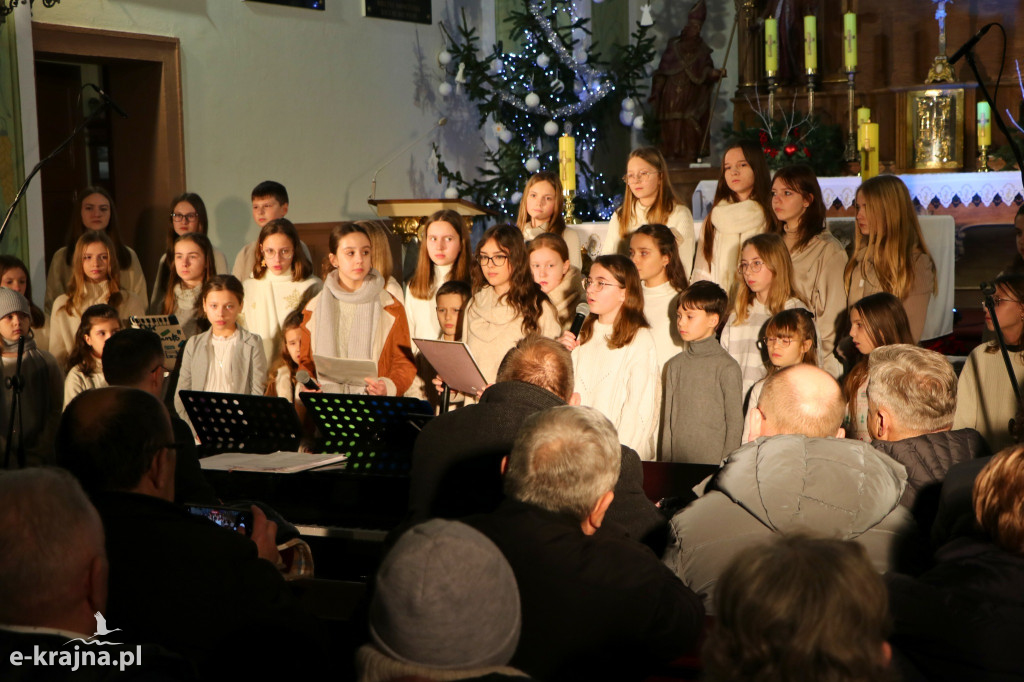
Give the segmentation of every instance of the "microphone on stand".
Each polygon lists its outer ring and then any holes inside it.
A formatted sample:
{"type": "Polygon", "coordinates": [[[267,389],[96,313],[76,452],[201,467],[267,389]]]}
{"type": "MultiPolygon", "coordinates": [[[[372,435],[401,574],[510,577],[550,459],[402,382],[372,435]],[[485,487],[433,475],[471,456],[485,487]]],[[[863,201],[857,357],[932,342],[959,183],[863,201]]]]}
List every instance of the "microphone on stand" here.
{"type": "Polygon", "coordinates": [[[447,124],[447,117],[441,117],[433,127],[423,134],[419,136],[388,159],[376,170],[372,178],[371,193],[369,200],[371,202],[375,201],[376,185],[376,178],[379,173],[402,154],[427,137],[437,129],[447,124]]]}
{"type": "Polygon", "coordinates": [[[585,302],[581,302],[576,308],[576,314],[569,330],[574,336],[578,337],[579,333],[586,318],[590,313],[589,305],[585,302]]]}
{"type": "Polygon", "coordinates": [[[971,38],[958,49],[948,61],[949,65],[953,65],[974,48],[974,47],[996,22],[985,25],[971,38]]]}
{"type": "Polygon", "coordinates": [[[86,85],[96,91],[104,101],[108,105],[123,118],[129,118],[126,112],[114,102],[112,98],[95,84],[90,83],[86,85]]]}

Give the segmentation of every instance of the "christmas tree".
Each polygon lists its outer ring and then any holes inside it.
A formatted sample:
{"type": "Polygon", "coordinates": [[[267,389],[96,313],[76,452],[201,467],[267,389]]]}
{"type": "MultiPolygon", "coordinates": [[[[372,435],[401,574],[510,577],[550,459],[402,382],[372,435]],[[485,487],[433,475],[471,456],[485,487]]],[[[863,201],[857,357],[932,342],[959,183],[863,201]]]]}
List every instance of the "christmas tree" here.
{"type": "Polygon", "coordinates": [[[467,96],[477,107],[481,129],[491,128],[497,141],[495,148],[488,148],[472,179],[450,170],[444,163],[442,152],[435,146],[439,177],[448,184],[449,190],[505,215],[515,215],[527,178],[539,169],[558,172],[558,137],[570,133],[576,140],[577,173],[576,216],[585,221],[608,220],[623,189],[621,179],[595,171],[590,162],[599,140],[601,127],[616,119],[639,130],[643,128],[642,96],[649,77],[648,68],[655,55],[648,26],[638,23],[627,46],[612,46],[612,57],[605,62],[592,41],[587,19],[576,16],[572,0],[523,0],[521,10],[510,13],[508,41],[522,46],[515,51],[504,51],[501,41],[482,56],[477,31],[466,22],[465,13],[454,37],[443,25],[450,47],[438,57],[446,76],[439,89],[443,96],[467,96]]]}

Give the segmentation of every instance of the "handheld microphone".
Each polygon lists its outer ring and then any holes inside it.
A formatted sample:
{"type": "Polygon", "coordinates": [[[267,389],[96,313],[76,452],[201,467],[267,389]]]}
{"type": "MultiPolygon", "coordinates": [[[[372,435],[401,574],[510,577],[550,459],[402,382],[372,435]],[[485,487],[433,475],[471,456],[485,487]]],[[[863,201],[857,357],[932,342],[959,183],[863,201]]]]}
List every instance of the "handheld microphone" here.
{"type": "Polygon", "coordinates": [[[997,24],[994,22],[986,25],[980,30],[962,46],[960,47],[948,61],[950,65],[954,64],[971,50],[990,29],[993,26],[997,24]]]}
{"type": "Polygon", "coordinates": [[[301,369],[296,372],[295,378],[297,382],[309,390],[314,391],[320,390],[321,386],[316,381],[312,379],[308,371],[301,369]]]}
{"type": "Polygon", "coordinates": [[[129,118],[126,112],[114,102],[112,98],[95,84],[89,83],[87,85],[96,91],[104,101],[106,103],[123,118],[129,118]]]}
{"type": "Polygon", "coordinates": [[[579,333],[586,318],[590,313],[589,305],[585,302],[581,302],[576,308],[576,313],[569,331],[575,336],[578,337],[579,333]]]}
{"type": "Polygon", "coordinates": [[[447,121],[447,117],[441,117],[434,126],[430,128],[427,132],[419,136],[406,146],[401,149],[381,165],[374,173],[371,184],[371,194],[368,200],[371,202],[375,200],[376,192],[376,183],[377,175],[387,166],[396,159],[403,153],[421,141],[432,133],[437,129],[446,125],[447,121]]]}

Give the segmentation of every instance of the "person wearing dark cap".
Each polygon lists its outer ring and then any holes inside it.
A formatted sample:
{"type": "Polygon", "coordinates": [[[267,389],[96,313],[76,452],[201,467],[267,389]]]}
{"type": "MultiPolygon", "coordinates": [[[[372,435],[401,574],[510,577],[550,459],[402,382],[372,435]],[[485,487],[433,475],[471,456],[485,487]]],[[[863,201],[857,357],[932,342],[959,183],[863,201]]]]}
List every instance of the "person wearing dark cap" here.
{"type": "Polygon", "coordinates": [[[361,647],[355,656],[360,682],[379,682],[396,679],[439,680],[526,680],[526,674],[507,665],[518,645],[521,626],[520,595],[512,569],[499,548],[482,533],[460,522],[435,519],[414,527],[404,533],[383,561],[376,576],[376,589],[369,611],[369,627],[372,643],[361,647]]]}
{"type": "Polygon", "coordinates": [[[0,469],[53,464],[53,435],[61,415],[64,377],[53,356],[37,347],[31,329],[30,307],[27,299],[12,289],[0,288],[0,342],[2,349],[3,378],[0,405],[0,469]],[[15,416],[14,429],[9,458],[5,457],[10,420],[13,391],[6,380],[14,377],[18,362],[19,340],[24,336],[24,346],[20,372],[21,379],[20,416],[15,416]]]}

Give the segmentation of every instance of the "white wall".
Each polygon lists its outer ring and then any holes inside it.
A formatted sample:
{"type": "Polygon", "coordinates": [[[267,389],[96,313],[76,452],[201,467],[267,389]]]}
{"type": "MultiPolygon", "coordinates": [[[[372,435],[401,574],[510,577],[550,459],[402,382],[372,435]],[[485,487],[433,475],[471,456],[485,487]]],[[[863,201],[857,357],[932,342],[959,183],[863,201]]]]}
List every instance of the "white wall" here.
{"type": "MultiPolygon", "coordinates": [[[[211,214],[211,239],[230,256],[258,233],[249,210],[250,189],[259,181],[275,178],[287,186],[291,201],[289,218],[298,223],[373,216],[367,202],[372,174],[381,163],[431,127],[446,110],[435,89],[440,77],[435,56],[442,47],[438,18],[450,25],[458,7],[445,0],[433,0],[434,26],[361,17],[361,0],[328,0],[326,12],[232,0],[69,0],[47,10],[38,3],[33,18],[39,22],[175,37],[181,40],[187,190],[201,193],[211,214]]],[[[450,160],[457,168],[471,169],[476,141],[449,125],[402,155],[378,176],[377,198],[440,196],[441,190],[427,165],[431,143],[441,134],[462,153],[450,160]]],[[[466,10],[471,21],[480,20],[478,2],[466,10]]]]}

